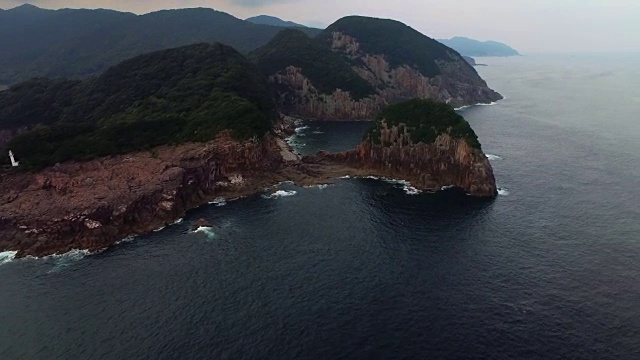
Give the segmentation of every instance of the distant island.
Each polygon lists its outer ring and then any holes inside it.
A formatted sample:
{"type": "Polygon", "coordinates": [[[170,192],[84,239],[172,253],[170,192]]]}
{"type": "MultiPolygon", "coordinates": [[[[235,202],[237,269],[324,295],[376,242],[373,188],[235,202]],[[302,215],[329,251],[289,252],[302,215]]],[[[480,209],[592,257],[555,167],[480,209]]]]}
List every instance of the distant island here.
{"type": "Polygon", "coordinates": [[[277,17],[265,15],[260,15],[244,19],[247,21],[255,24],[268,25],[283,27],[306,27],[306,26],[290,21],[286,21],[281,19],[277,17]]]}
{"type": "Polygon", "coordinates": [[[451,48],[457,51],[462,55],[472,57],[495,56],[499,57],[514,56],[520,55],[518,51],[503,43],[492,41],[484,41],[484,42],[464,37],[454,37],[450,39],[438,39],[438,41],[451,48]]]}

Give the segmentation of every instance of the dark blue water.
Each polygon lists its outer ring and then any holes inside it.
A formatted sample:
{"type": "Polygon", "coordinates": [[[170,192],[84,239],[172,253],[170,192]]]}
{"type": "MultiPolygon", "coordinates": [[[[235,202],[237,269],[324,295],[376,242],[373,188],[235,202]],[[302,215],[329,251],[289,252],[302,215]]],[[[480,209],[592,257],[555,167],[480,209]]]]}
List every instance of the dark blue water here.
{"type": "MultiPolygon", "coordinates": [[[[496,105],[470,108],[462,111],[478,134],[486,152],[491,155],[499,185],[505,190],[494,202],[480,201],[454,193],[409,196],[397,185],[369,179],[339,180],[325,189],[283,186],[292,196],[265,198],[261,195],[192,212],[182,223],[92,256],[69,255],[58,258],[13,261],[0,266],[0,359],[230,359],[389,358],[586,359],[640,359],[640,159],[640,100],[638,58],[591,57],[585,58],[524,57],[481,60],[491,65],[479,70],[492,86],[508,98],[496,105]],[[203,216],[214,224],[213,234],[188,234],[190,223],[203,216]]],[[[305,154],[320,148],[335,150],[358,143],[366,124],[310,123],[296,140],[305,154]]]]}

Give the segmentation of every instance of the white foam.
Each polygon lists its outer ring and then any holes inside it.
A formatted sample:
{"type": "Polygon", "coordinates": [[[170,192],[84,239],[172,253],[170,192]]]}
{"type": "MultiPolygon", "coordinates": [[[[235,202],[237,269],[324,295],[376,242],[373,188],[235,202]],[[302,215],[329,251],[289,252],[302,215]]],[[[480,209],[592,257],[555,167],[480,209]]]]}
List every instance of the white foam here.
{"type": "Polygon", "coordinates": [[[348,175],[346,175],[339,178],[342,179],[349,179],[352,177],[348,175]]]}
{"type": "Polygon", "coordinates": [[[299,127],[295,129],[296,134],[300,135],[304,130],[309,129],[309,126],[301,126],[303,127],[299,127]]]}
{"type": "Polygon", "coordinates": [[[490,106],[495,105],[498,103],[496,102],[493,102],[489,103],[479,103],[471,105],[461,106],[463,107],[454,108],[454,110],[458,111],[462,110],[475,106],[490,106]]]}
{"type": "Polygon", "coordinates": [[[263,195],[263,198],[271,199],[275,199],[283,197],[287,197],[296,195],[298,193],[295,191],[291,191],[279,190],[274,193],[269,195],[263,195]]]}
{"type": "Polygon", "coordinates": [[[162,227],[161,227],[157,229],[153,230],[153,232],[159,232],[165,229],[166,227],[164,226],[162,227]]]}
{"type": "Polygon", "coordinates": [[[507,196],[511,193],[507,190],[509,189],[503,188],[498,188],[498,195],[505,196],[507,196]]]}
{"type": "Polygon", "coordinates": [[[224,198],[220,197],[215,199],[214,200],[214,201],[208,203],[211,205],[215,205],[219,207],[224,206],[228,203],[226,201],[224,198]]]}
{"type": "Polygon", "coordinates": [[[444,191],[445,190],[453,189],[457,187],[454,185],[447,185],[449,186],[444,186],[440,189],[444,191]]]}
{"type": "Polygon", "coordinates": [[[486,154],[487,159],[491,161],[500,160],[502,159],[502,157],[495,155],[490,154],[486,154]]]}
{"type": "Polygon", "coordinates": [[[381,180],[388,183],[402,186],[404,192],[408,195],[417,195],[421,193],[422,193],[422,191],[412,186],[409,181],[397,179],[390,179],[382,177],[371,176],[367,176],[366,179],[379,180],[381,180]]]}
{"type": "Polygon", "coordinates": [[[332,185],[330,184],[320,184],[316,185],[306,186],[306,188],[314,188],[322,190],[327,188],[332,185]]]}
{"type": "MultiPolygon", "coordinates": [[[[129,243],[135,240],[136,238],[136,236],[135,235],[131,235],[115,243],[115,245],[119,245],[125,243],[129,243]]],[[[160,231],[159,229],[158,231],[160,231]]]]}
{"type": "Polygon", "coordinates": [[[86,257],[86,256],[94,254],[87,250],[81,250],[75,249],[63,254],[58,254],[50,255],[43,258],[46,259],[54,259],[55,263],[54,267],[48,273],[54,273],[59,271],[66,267],[70,266],[74,263],[86,257]]]}
{"type": "Polygon", "coordinates": [[[0,265],[2,265],[10,262],[15,259],[16,254],[17,256],[17,251],[6,251],[4,252],[0,252],[0,265]]]}
{"type": "Polygon", "coordinates": [[[216,237],[216,235],[213,228],[211,227],[200,227],[193,231],[195,233],[201,233],[205,234],[208,238],[212,239],[216,237]]]}
{"type": "Polygon", "coordinates": [[[181,218],[177,220],[171,225],[176,225],[182,223],[184,220],[184,218],[181,218]]]}

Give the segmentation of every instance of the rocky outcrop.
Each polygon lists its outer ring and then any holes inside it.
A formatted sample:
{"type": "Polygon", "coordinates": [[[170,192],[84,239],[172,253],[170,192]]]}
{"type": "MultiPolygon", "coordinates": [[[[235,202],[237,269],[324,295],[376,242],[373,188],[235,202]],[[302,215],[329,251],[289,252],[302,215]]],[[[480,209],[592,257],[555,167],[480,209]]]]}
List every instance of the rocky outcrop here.
{"type": "Polygon", "coordinates": [[[278,180],[277,172],[282,163],[281,151],[275,138],[269,136],[263,141],[236,142],[226,134],[206,144],[186,144],[173,147],[164,146],[152,151],[100,159],[83,163],[67,163],[44,170],[36,174],[22,173],[4,173],[0,179],[0,251],[10,250],[19,251],[18,256],[32,255],[37,256],[60,253],[79,248],[93,250],[102,249],[130,235],[143,234],[171,223],[182,216],[188,210],[205,203],[218,196],[239,196],[256,192],[278,180]]]}
{"type": "Polygon", "coordinates": [[[319,92],[300,67],[290,66],[270,76],[270,82],[276,85],[281,111],[289,115],[312,119],[337,120],[372,119],[384,108],[388,105],[415,98],[432,99],[450,104],[455,107],[484,103],[489,103],[502,99],[501,95],[490,89],[473,68],[460,57],[455,54],[449,54],[450,58],[436,62],[440,71],[439,75],[432,77],[425,76],[416,68],[408,64],[392,66],[384,54],[371,54],[363,52],[357,39],[341,32],[334,32],[330,49],[344,56],[357,74],[376,88],[377,94],[356,100],[347,89],[336,89],[330,94],[319,92]]]}
{"type": "Polygon", "coordinates": [[[422,190],[435,191],[451,186],[459,188],[471,195],[481,197],[495,197],[497,193],[497,188],[491,165],[489,161],[481,150],[471,147],[464,139],[454,138],[448,134],[440,134],[432,144],[418,143],[413,143],[411,136],[403,126],[393,126],[389,128],[385,125],[380,133],[380,144],[365,139],[356,149],[336,154],[320,153],[316,159],[342,164],[358,169],[364,170],[367,174],[372,175],[407,180],[415,187],[422,190]]]}

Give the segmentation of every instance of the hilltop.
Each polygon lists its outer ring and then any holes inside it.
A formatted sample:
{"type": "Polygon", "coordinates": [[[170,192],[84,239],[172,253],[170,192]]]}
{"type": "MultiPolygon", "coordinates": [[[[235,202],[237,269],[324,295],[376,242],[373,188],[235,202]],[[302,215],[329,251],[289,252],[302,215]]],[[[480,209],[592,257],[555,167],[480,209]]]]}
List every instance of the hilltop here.
{"type": "Polygon", "coordinates": [[[256,24],[269,25],[283,27],[306,27],[306,26],[290,21],[286,21],[281,19],[277,17],[265,15],[260,15],[244,19],[247,21],[256,24]]]}
{"type": "Polygon", "coordinates": [[[503,43],[492,41],[480,41],[463,37],[454,37],[450,39],[440,39],[438,41],[451,48],[457,51],[463,55],[472,57],[475,56],[516,56],[520,55],[518,51],[503,43]]]}

